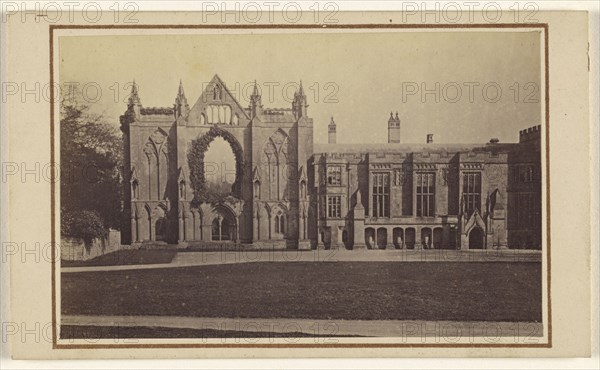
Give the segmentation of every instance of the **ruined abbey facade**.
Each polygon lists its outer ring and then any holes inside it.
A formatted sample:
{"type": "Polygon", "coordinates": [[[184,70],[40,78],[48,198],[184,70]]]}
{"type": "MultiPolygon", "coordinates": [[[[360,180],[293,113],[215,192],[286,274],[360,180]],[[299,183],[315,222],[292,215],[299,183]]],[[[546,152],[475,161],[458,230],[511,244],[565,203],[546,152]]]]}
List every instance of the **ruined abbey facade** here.
{"type": "Polygon", "coordinates": [[[392,113],[387,122],[388,144],[345,145],[336,143],[336,124],[332,118],[328,125],[328,144],[313,145],[313,120],[309,117],[307,101],[301,83],[290,108],[263,108],[259,91],[255,86],[248,107],[242,107],[216,75],[195,103],[189,105],[181,83],[173,105],[165,108],[144,108],[134,83],[125,114],[121,115],[126,173],[124,185],[125,218],[122,233],[124,243],[134,245],[164,243],[186,246],[234,243],[247,247],[316,248],[340,247],[349,249],[420,248],[477,249],[506,248],[540,248],[542,240],[541,193],[541,148],[540,127],[536,126],[520,131],[518,143],[500,143],[496,140],[478,145],[435,145],[430,134],[422,145],[402,143],[400,118],[392,113]],[[204,171],[204,155],[209,145],[218,136],[230,144],[236,161],[236,173],[230,196],[215,200],[206,196],[206,175],[204,171]]]}

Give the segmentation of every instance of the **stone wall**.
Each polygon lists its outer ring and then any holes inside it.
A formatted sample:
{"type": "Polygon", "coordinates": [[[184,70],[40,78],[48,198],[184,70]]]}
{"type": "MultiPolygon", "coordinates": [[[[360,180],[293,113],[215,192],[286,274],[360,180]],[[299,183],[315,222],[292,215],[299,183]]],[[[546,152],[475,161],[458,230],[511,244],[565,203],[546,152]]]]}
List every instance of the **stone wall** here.
{"type": "Polygon", "coordinates": [[[94,239],[91,245],[86,246],[85,242],[81,238],[65,237],[61,237],[60,254],[62,260],[79,261],[92,259],[108,253],[114,252],[121,249],[121,238],[120,231],[110,229],[108,232],[106,237],[94,239]]]}

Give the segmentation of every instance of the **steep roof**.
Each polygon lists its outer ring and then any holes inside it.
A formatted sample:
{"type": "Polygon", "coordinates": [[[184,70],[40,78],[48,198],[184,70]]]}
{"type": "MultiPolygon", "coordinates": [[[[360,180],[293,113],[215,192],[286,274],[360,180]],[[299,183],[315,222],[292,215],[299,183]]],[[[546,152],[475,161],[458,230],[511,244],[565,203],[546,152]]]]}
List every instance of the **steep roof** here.
{"type": "Polygon", "coordinates": [[[190,110],[188,120],[194,120],[198,119],[204,110],[204,108],[212,102],[213,98],[209,98],[213,91],[215,85],[218,85],[223,88],[224,96],[219,100],[224,103],[232,103],[232,112],[239,114],[241,118],[243,116],[248,119],[250,118],[247,111],[243,108],[237,100],[229,90],[225,84],[217,74],[215,74],[202,93],[190,110]]]}

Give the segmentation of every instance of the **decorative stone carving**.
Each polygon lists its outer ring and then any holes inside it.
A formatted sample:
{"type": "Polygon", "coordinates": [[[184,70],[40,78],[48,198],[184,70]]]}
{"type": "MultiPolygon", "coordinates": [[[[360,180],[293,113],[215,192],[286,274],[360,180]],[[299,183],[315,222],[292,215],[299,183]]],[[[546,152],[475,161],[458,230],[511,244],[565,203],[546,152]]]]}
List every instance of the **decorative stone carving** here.
{"type": "Polygon", "coordinates": [[[160,129],[156,129],[150,136],[150,140],[158,147],[163,144],[167,136],[165,132],[160,129]]]}
{"type": "Polygon", "coordinates": [[[395,169],[394,172],[394,185],[397,186],[401,186],[404,184],[405,178],[406,178],[404,169],[395,169]]]}
{"type": "Polygon", "coordinates": [[[440,169],[440,174],[439,179],[440,177],[441,183],[445,186],[446,186],[448,182],[448,167],[446,166],[441,166],[440,169]]]}
{"type": "Polygon", "coordinates": [[[154,145],[153,145],[150,141],[145,144],[143,151],[146,155],[149,161],[150,161],[151,157],[155,156],[156,154],[156,150],[154,145]]]}

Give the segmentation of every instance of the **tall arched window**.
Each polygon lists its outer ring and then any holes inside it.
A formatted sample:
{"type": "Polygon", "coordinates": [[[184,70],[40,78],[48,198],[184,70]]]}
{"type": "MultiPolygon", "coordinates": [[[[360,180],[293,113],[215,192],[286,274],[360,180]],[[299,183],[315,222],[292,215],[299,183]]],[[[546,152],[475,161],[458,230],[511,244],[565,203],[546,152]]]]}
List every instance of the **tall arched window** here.
{"type": "Polygon", "coordinates": [[[277,200],[284,199],[288,196],[287,191],[287,185],[289,176],[287,172],[288,137],[286,133],[279,128],[267,141],[263,149],[263,156],[262,163],[267,166],[268,188],[268,199],[277,200]]]}
{"type": "Polygon", "coordinates": [[[279,230],[281,234],[285,234],[285,228],[286,230],[285,223],[285,215],[280,215],[279,220],[280,223],[279,230]]]}
{"type": "Polygon", "coordinates": [[[255,181],[254,184],[254,198],[256,199],[260,199],[260,183],[259,181],[255,181]]]}
{"type": "Polygon", "coordinates": [[[147,197],[151,200],[155,200],[154,195],[157,194],[157,187],[156,180],[155,169],[158,163],[157,158],[156,150],[152,144],[153,143],[148,142],[144,148],[144,152],[147,158],[147,163],[148,167],[147,171],[148,175],[147,188],[147,197]]]}
{"type": "Polygon", "coordinates": [[[134,199],[138,199],[139,197],[139,184],[137,180],[134,180],[132,183],[132,198],[134,199]]]}
{"type": "Polygon", "coordinates": [[[148,161],[148,199],[153,200],[160,200],[166,186],[168,166],[168,152],[167,133],[158,127],[150,136],[143,149],[143,151],[147,157],[148,161]]]}
{"type": "Polygon", "coordinates": [[[274,232],[277,234],[285,234],[286,227],[285,224],[285,216],[281,210],[278,210],[276,216],[275,214],[274,223],[274,232]]]}

